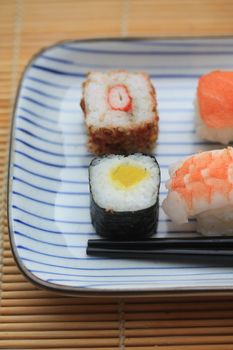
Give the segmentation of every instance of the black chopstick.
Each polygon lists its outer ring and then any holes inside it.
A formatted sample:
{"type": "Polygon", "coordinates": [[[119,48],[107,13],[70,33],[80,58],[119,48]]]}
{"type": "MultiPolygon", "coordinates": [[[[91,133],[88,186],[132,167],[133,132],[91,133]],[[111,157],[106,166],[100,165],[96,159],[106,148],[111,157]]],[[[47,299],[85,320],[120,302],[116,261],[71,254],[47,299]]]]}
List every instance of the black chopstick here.
{"type": "Polygon", "coordinates": [[[175,239],[167,238],[153,238],[145,240],[128,241],[110,240],[104,239],[90,240],[88,241],[87,254],[90,255],[104,256],[118,258],[154,258],[158,255],[199,255],[206,256],[204,255],[212,256],[220,255],[227,256],[233,256],[233,238],[217,236],[219,237],[197,238],[173,238],[175,239]]]}

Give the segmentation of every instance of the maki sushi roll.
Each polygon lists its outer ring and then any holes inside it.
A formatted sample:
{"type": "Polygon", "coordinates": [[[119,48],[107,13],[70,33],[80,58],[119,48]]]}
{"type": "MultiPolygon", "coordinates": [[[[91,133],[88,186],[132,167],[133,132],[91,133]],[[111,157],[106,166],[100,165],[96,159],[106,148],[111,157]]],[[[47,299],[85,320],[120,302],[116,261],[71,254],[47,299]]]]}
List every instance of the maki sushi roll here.
{"type": "Polygon", "coordinates": [[[95,158],[91,163],[89,169],[89,174],[91,201],[91,216],[93,225],[100,236],[125,239],[130,238],[139,238],[144,236],[148,236],[156,232],[158,218],[159,206],[160,170],[155,158],[149,155],[135,154],[126,156],[120,155],[111,155],[95,158]]]}
{"type": "Polygon", "coordinates": [[[137,152],[149,152],[153,147],[157,138],[158,130],[158,118],[156,106],[156,97],[155,90],[148,75],[144,73],[136,73],[125,71],[110,71],[108,72],[93,72],[88,74],[83,86],[83,97],[81,101],[81,106],[83,110],[88,134],[88,147],[91,152],[99,155],[115,153],[127,154],[137,152]]]}
{"type": "Polygon", "coordinates": [[[227,144],[233,140],[233,72],[227,71],[214,71],[204,75],[199,79],[197,93],[197,132],[200,137],[207,140],[219,142],[223,144],[227,144]]]}
{"type": "Polygon", "coordinates": [[[192,156],[186,159],[170,170],[170,179],[167,184],[168,192],[167,198],[164,201],[162,206],[165,212],[175,223],[180,224],[187,223],[189,218],[197,218],[197,231],[205,235],[233,235],[233,148],[203,152],[192,156]]]}

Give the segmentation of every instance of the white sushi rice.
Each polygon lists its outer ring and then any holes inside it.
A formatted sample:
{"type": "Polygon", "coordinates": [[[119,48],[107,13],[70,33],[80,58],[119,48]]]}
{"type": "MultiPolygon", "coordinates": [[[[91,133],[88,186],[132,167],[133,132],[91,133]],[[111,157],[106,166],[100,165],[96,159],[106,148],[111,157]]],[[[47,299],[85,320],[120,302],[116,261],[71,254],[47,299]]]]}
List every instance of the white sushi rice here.
{"type": "Polygon", "coordinates": [[[207,236],[212,236],[216,235],[218,236],[222,235],[231,236],[233,235],[233,205],[229,205],[221,208],[206,211],[196,216],[197,220],[197,231],[207,236]]]}
{"type": "Polygon", "coordinates": [[[100,159],[97,163],[90,167],[90,181],[91,189],[94,200],[99,206],[108,210],[112,210],[121,212],[124,211],[134,211],[147,208],[155,204],[157,200],[160,181],[160,176],[159,169],[153,158],[149,156],[139,154],[136,154],[125,157],[120,155],[110,155],[100,159]],[[140,166],[147,170],[149,174],[149,176],[145,178],[137,184],[127,189],[120,188],[114,185],[110,178],[109,174],[112,169],[123,164],[127,164],[136,166],[140,166]]]}
{"type": "Polygon", "coordinates": [[[132,122],[132,115],[134,124],[140,123],[146,121],[152,121],[156,112],[153,111],[152,102],[151,87],[150,82],[147,76],[141,73],[132,73],[117,71],[115,72],[106,73],[98,72],[93,72],[89,74],[88,79],[90,80],[84,90],[84,98],[87,110],[86,117],[86,122],[88,126],[94,125],[96,127],[106,127],[111,126],[128,127],[132,122]],[[111,110],[108,104],[107,97],[107,92],[110,87],[118,84],[122,84],[126,86],[132,99],[132,110],[128,112],[123,111],[111,110]]]}
{"type": "Polygon", "coordinates": [[[230,143],[229,142],[233,140],[233,127],[219,128],[211,128],[206,125],[203,121],[200,115],[198,100],[197,98],[194,104],[196,113],[195,112],[196,118],[196,129],[197,135],[201,138],[205,140],[211,141],[215,141],[225,145],[230,143]]]}
{"type": "Polygon", "coordinates": [[[195,212],[190,213],[190,212],[185,202],[181,197],[176,191],[173,191],[168,194],[167,198],[163,202],[162,206],[166,214],[171,218],[173,222],[180,225],[188,223],[189,218],[195,218],[197,221],[197,232],[201,233],[206,236],[221,235],[233,235],[233,205],[229,205],[226,200],[221,194],[217,194],[213,196],[212,203],[210,204],[202,200],[197,200],[195,207],[195,212]]]}

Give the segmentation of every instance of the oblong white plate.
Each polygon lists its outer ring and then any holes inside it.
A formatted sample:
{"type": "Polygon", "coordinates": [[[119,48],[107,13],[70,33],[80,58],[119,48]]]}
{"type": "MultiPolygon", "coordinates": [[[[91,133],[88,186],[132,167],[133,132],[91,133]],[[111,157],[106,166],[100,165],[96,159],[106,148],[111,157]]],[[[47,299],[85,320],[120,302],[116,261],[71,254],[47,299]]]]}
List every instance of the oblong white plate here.
{"type": "MultiPolygon", "coordinates": [[[[90,221],[89,204],[88,166],[93,156],[86,151],[86,134],[80,107],[81,85],[87,72],[93,70],[126,69],[138,71],[145,71],[149,73],[157,91],[160,121],[159,137],[155,154],[160,165],[162,178],[160,203],[166,194],[164,183],[168,176],[167,167],[171,164],[196,151],[216,148],[220,145],[204,142],[195,135],[193,102],[198,78],[201,74],[214,69],[232,70],[233,66],[233,38],[205,39],[131,39],[94,40],[62,42],[44,50],[34,57],[24,72],[18,93],[12,129],[9,175],[8,201],[10,236],[14,255],[19,266],[29,279],[42,286],[69,293],[84,293],[102,292],[110,293],[206,290],[233,289],[233,271],[232,262],[228,259],[183,258],[169,259],[157,257],[152,261],[95,258],[86,256],[87,239],[96,237],[90,221]]],[[[173,225],[160,208],[160,215],[157,235],[160,237],[191,236],[195,235],[195,221],[181,227],[173,225]]]]}

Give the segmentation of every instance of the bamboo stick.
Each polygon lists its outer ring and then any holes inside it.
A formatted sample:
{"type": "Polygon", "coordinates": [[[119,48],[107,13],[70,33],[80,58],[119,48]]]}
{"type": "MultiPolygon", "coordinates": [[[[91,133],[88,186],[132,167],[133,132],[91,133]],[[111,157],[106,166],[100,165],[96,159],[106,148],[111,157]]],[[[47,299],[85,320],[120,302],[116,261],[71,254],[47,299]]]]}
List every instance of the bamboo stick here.
{"type": "Polygon", "coordinates": [[[51,292],[48,292],[44,290],[41,290],[37,289],[39,290],[25,291],[4,291],[3,289],[2,294],[2,298],[6,300],[7,299],[16,299],[21,298],[25,299],[38,298],[49,298],[53,297],[54,298],[59,297],[59,295],[51,292]]]}
{"type": "MultiPolygon", "coordinates": [[[[77,345],[74,348],[73,346],[68,348],[66,347],[62,347],[60,348],[59,346],[59,350],[67,350],[74,349],[76,350],[81,348],[77,345]]],[[[111,347],[113,346],[109,347],[108,346],[104,347],[104,350],[119,350],[119,346],[118,345],[113,347],[111,347]]],[[[57,349],[56,344],[54,348],[54,346],[47,347],[43,347],[43,348],[43,350],[46,350],[57,349]]],[[[86,347],[85,345],[85,350],[93,350],[93,347],[86,347]]],[[[35,348],[32,349],[35,350],[41,350],[42,348],[41,347],[39,348],[35,347],[35,348]]],[[[16,349],[19,350],[19,348],[16,349]]],[[[24,347],[23,350],[25,349],[24,347]]]]}
{"type": "Polygon", "coordinates": [[[95,298],[89,298],[89,300],[86,300],[82,298],[60,297],[52,298],[54,297],[50,298],[28,299],[3,299],[2,302],[2,306],[7,306],[5,307],[12,306],[34,306],[41,305],[39,306],[64,305],[77,305],[77,306],[81,304],[84,305],[91,305],[100,304],[104,307],[106,304],[115,303],[113,299],[108,299],[108,302],[100,299],[96,300],[95,298]]]}
{"type": "Polygon", "coordinates": [[[7,258],[3,257],[3,261],[5,266],[10,266],[8,267],[12,266],[15,266],[15,261],[13,257],[9,258],[7,258]]]}
{"type": "Polygon", "coordinates": [[[233,310],[221,310],[217,311],[213,310],[208,310],[208,312],[204,311],[193,311],[169,312],[165,311],[165,312],[140,313],[134,312],[136,313],[126,313],[125,316],[125,320],[149,320],[168,319],[197,319],[201,318],[205,319],[218,318],[224,317],[225,318],[231,318],[233,314],[233,310]]]}
{"type": "Polygon", "coordinates": [[[129,330],[132,329],[145,329],[166,328],[191,327],[203,327],[220,326],[218,327],[225,326],[233,326],[233,318],[216,318],[210,319],[206,318],[207,319],[192,319],[186,320],[188,319],[182,320],[178,319],[170,320],[155,320],[157,321],[150,320],[128,321],[125,322],[125,328],[129,330]]]}
{"type": "Polygon", "coordinates": [[[117,329],[119,325],[119,321],[113,321],[101,322],[97,321],[93,322],[86,321],[88,322],[77,322],[73,321],[59,322],[55,322],[51,321],[53,322],[45,322],[15,323],[11,323],[1,322],[0,325],[0,331],[25,331],[58,330],[78,330],[80,329],[84,330],[103,329],[107,330],[110,329],[117,329]]]}
{"type": "Polygon", "coordinates": [[[12,254],[11,249],[8,249],[4,248],[3,254],[2,254],[4,258],[10,258],[8,257],[12,258],[12,254]]]}
{"type": "Polygon", "coordinates": [[[5,282],[2,289],[5,291],[25,291],[23,292],[34,290],[35,290],[39,289],[30,283],[26,281],[21,282],[21,281],[19,282],[13,282],[9,283],[5,282]]]}
{"type": "MultiPolygon", "coordinates": [[[[125,301],[127,301],[127,305],[129,305],[129,309],[131,304],[152,304],[156,302],[161,304],[172,304],[175,302],[190,303],[205,302],[210,303],[208,302],[213,302],[215,303],[219,301],[223,301],[223,299],[222,294],[209,293],[207,292],[200,295],[195,294],[191,293],[185,296],[185,297],[179,294],[161,295],[158,297],[152,296],[154,297],[147,297],[141,298],[133,296],[129,298],[125,298],[125,301]]],[[[224,301],[233,301],[233,294],[230,294],[224,297],[224,301]]]]}
{"type": "Polygon", "coordinates": [[[55,339],[47,339],[45,340],[41,339],[33,340],[29,339],[21,340],[0,340],[0,348],[5,348],[10,347],[20,349],[20,348],[27,349],[33,349],[38,346],[42,349],[55,347],[55,348],[70,347],[93,347],[100,348],[112,346],[117,346],[119,342],[117,338],[108,338],[98,339],[60,339],[59,340],[55,339]]]}
{"type": "MultiPolygon", "coordinates": [[[[9,339],[9,334],[11,340],[16,339],[52,339],[89,338],[109,338],[118,337],[119,333],[118,327],[114,330],[110,329],[101,330],[97,329],[85,330],[54,330],[34,331],[24,330],[18,331],[14,331],[8,332],[0,331],[0,339],[9,339]]],[[[182,336],[182,343],[184,338],[199,337],[206,339],[214,335],[214,339],[220,336],[219,335],[232,337],[232,327],[226,328],[210,327],[208,328],[196,328],[166,329],[161,329],[153,330],[153,334],[149,334],[144,330],[139,333],[131,332],[132,333],[125,332],[125,337],[128,341],[128,337],[132,337],[136,343],[138,339],[139,343],[142,338],[150,341],[158,339],[160,336],[159,342],[162,343],[162,342],[167,343],[167,337],[171,338],[178,338],[178,336],[182,336]]]]}
{"type": "Polygon", "coordinates": [[[181,301],[183,302],[177,303],[157,303],[156,300],[153,304],[152,302],[148,304],[149,303],[138,303],[128,304],[126,303],[124,307],[124,312],[127,313],[132,312],[130,311],[137,312],[143,312],[150,311],[150,312],[163,310],[164,311],[183,311],[194,310],[196,311],[201,310],[199,311],[206,310],[220,310],[218,309],[224,310],[224,309],[228,310],[233,309],[233,301],[224,301],[220,302],[204,301],[200,300],[197,302],[189,302],[185,300],[181,301]]]}
{"type": "MultiPolygon", "coordinates": [[[[160,307],[158,312],[146,312],[138,313],[136,307],[133,313],[125,313],[126,321],[130,320],[139,319],[170,319],[178,318],[183,319],[206,317],[211,318],[225,316],[223,317],[228,317],[232,315],[232,311],[228,305],[224,305],[219,304],[216,310],[214,304],[208,306],[208,308],[202,307],[200,311],[195,309],[195,303],[187,309],[182,311],[177,310],[176,312],[172,309],[166,307],[162,308],[160,307]]],[[[95,302],[91,301],[88,306],[84,300],[81,306],[80,303],[76,303],[75,299],[71,299],[71,305],[62,306],[60,305],[53,305],[52,307],[48,301],[44,307],[43,312],[54,313],[59,313],[64,311],[76,312],[75,303],[80,312],[96,312],[103,311],[108,312],[117,311],[118,305],[113,302],[109,300],[107,303],[100,300],[95,302]]],[[[6,291],[10,290],[14,290],[14,286],[17,286],[17,291],[24,290],[24,299],[27,300],[27,287],[31,287],[30,283],[24,282],[20,282],[16,283],[11,283],[5,284],[6,291]]],[[[27,304],[27,312],[32,313],[41,313],[41,308],[34,305],[32,307],[31,305],[27,304]]],[[[14,308],[8,307],[6,312],[12,313],[10,312],[20,313],[24,311],[24,307],[18,306],[14,306],[14,308]]],[[[39,291],[35,290],[34,296],[37,297],[39,291]]],[[[7,304],[11,305],[10,299],[7,304]]],[[[180,304],[181,308],[182,310],[182,304],[180,304]]],[[[28,292],[31,292],[30,288],[28,292]]]]}
{"type": "MultiPolygon", "coordinates": [[[[4,339],[8,340],[10,335],[10,340],[19,339],[23,339],[27,338],[27,340],[32,339],[62,339],[79,338],[77,339],[86,338],[106,338],[117,338],[119,333],[118,329],[113,330],[109,329],[101,330],[90,330],[60,330],[38,331],[16,331],[6,332],[2,331],[0,335],[1,340],[4,339]]],[[[133,334],[129,335],[135,337],[134,342],[135,344],[142,343],[146,345],[149,340],[149,344],[154,341],[154,344],[158,344],[169,343],[168,338],[174,338],[173,335],[177,338],[182,334],[182,342],[179,338],[177,341],[178,343],[187,342],[187,338],[195,337],[195,341],[204,343],[209,341],[210,337],[215,338],[209,342],[212,343],[217,339],[217,343],[220,336],[215,334],[214,337],[210,327],[209,333],[197,333],[191,331],[192,329],[187,330],[185,329],[179,329],[178,333],[173,332],[174,334],[170,333],[170,330],[156,330],[156,336],[148,338],[146,334],[141,334],[142,338],[138,339],[140,336],[133,334]],[[196,339],[200,336],[200,340],[196,339]]],[[[226,340],[232,338],[232,335],[226,331],[224,329],[222,335],[225,336],[226,334],[226,340]]],[[[126,339],[126,343],[130,341],[127,334],[125,334],[126,339]]],[[[187,343],[191,343],[194,341],[191,340],[187,343]]],[[[228,331],[232,333],[232,329],[228,331]]]]}
{"type": "Polygon", "coordinates": [[[214,336],[216,335],[206,336],[201,336],[197,335],[199,336],[184,336],[162,337],[152,337],[130,338],[125,337],[125,345],[128,346],[145,346],[172,345],[180,345],[209,344],[232,344],[233,342],[233,337],[232,335],[214,336]]]}
{"type": "Polygon", "coordinates": [[[117,313],[95,314],[80,314],[82,315],[65,313],[64,314],[60,314],[50,315],[47,314],[43,315],[36,315],[36,318],[34,314],[18,315],[0,315],[0,322],[7,323],[16,323],[21,322],[19,323],[38,322],[67,322],[75,321],[88,322],[95,321],[99,322],[108,321],[115,321],[119,319],[119,317],[117,313]]]}
{"type": "Polygon", "coordinates": [[[64,313],[74,314],[78,313],[80,314],[84,313],[88,317],[88,313],[103,313],[100,315],[104,316],[104,314],[112,313],[117,312],[118,305],[103,305],[64,305],[42,306],[44,307],[38,306],[20,306],[8,307],[2,310],[2,315],[41,315],[39,314],[47,315],[54,314],[52,315],[59,314],[66,314],[64,313]]]}
{"type": "Polygon", "coordinates": [[[25,277],[21,274],[15,274],[9,275],[11,274],[7,275],[5,273],[2,277],[2,281],[8,283],[23,282],[27,281],[26,280],[25,277]]]}
{"type": "Polygon", "coordinates": [[[53,330],[45,331],[47,330],[41,331],[16,331],[6,332],[0,331],[0,341],[4,339],[7,340],[15,340],[28,339],[26,340],[35,339],[37,340],[42,339],[79,339],[86,338],[90,339],[94,338],[96,339],[101,338],[105,339],[112,338],[117,338],[119,333],[118,329],[113,330],[109,329],[105,330],[96,330],[53,330]]]}
{"type": "Polygon", "coordinates": [[[19,269],[16,265],[10,266],[4,266],[4,264],[2,270],[3,274],[17,274],[21,273],[19,269]]]}
{"type": "Polygon", "coordinates": [[[228,326],[222,327],[210,327],[206,326],[208,327],[189,327],[169,328],[165,328],[147,329],[125,330],[125,337],[132,337],[136,338],[147,337],[159,337],[157,336],[165,337],[170,336],[168,337],[175,336],[192,336],[201,335],[205,336],[212,335],[232,335],[233,333],[233,328],[232,326],[226,327],[228,326]]]}
{"type": "MultiPolygon", "coordinates": [[[[231,329],[233,327],[233,323],[232,319],[216,319],[214,320],[200,320],[196,321],[189,320],[189,322],[183,321],[174,320],[173,323],[171,322],[164,323],[164,322],[159,323],[153,327],[146,329],[146,323],[141,322],[139,327],[136,329],[128,329],[128,325],[126,325],[125,330],[127,336],[132,336],[133,332],[136,332],[140,337],[144,330],[146,336],[150,332],[154,333],[151,335],[157,335],[161,332],[176,332],[183,332],[184,329],[189,329],[194,332],[205,332],[205,329],[211,333],[212,329],[216,329],[217,332],[222,330],[227,332],[227,329],[231,329]]],[[[28,331],[53,330],[68,329],[66,330],[79,329],[87,330],[96,329],[116,329],[119,325],[119,321],[113,321],[101,322],[97,321],[91,322],[88,321],[84,322],[69,321],[63,322],[35,322],[31,322],[8,323],[4,321],[3,317],[0,326],[0,331],[8,331],[9,329],[12,331],[28,331]]]]}
{"type": "MultiPolygon", "coordinates": [[[[199,345],[174,345],[176,346],[170,345],[163,345],[162,349],[165,350],[233,350],[233,344],[219,344],[215,345],[211,344],[203,344],[199,345]]],[[[131,346],[127,346],[127,350],[155,350],[155,347],[153,346],[131,346]]]]}
{"type": "Polygon", "coordinates": [[[3,246],[4,250],[9,250],[10,248],[10,242],[5,240],[4,239],[3,246]]]}

